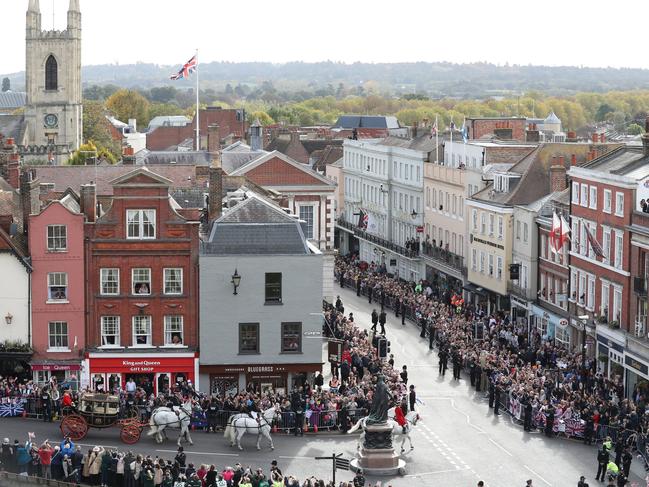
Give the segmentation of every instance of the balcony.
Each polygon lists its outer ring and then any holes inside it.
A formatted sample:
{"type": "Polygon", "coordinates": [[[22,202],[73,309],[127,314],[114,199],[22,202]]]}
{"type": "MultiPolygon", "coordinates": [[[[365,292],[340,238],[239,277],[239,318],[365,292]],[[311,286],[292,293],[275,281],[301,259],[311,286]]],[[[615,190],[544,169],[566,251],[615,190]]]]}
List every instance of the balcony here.
{"type": "Polygon", "coordinates": [[[464,187],[466,175],[466,170],[463,168],[456,168],[433,163],[426,163],[424,166],[424,177],[433,180],[464,187]]]}
{"type": "Polygon", "coordinates": [[[526,300],[531,301],[535,300],[536,298],[532,291],[529,287],[524,287],[520,285],[513,282],[508,282],[507,289],[508,293],[517,296],[526,300]]]}
{"type": "Polygon", "coordinates": [[[356,237],[361,238],[367,241],[375,244],[381,247],[409,258],[414,259],[419,257],[418,253],[401,246],[393,243],[388,240],[371,234],[361,229],[355,224],[348,222],[341,218],[338,219],[336,224],[341,227],[353,232],[356,237]]]}
{"type": "Polygon", "coordinates": [[[464,275],[466,274],[466,269],[464,266],[464,258],[445,249],[427,244],[424,242],[421,247],[421,255],[434,261],[434,263],[449,267],[458,272],[464,275]]]}
{"type": "Polygon", "coordinates": [[[634,277],[633,280],[633,289],[636,294],[643,295],[647,295],[647,278],[641,277],[634,277]]]}

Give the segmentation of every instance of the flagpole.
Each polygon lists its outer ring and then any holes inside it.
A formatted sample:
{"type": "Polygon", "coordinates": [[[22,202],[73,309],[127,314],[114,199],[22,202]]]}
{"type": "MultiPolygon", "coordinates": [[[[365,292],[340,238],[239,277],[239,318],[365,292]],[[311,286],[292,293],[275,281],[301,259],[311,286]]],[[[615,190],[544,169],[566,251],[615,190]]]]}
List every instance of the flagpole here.
{"type": "Polygon", "coordinates": [[[449,166],[452,164],[454,155],[453,152],[453,119],[451,116],[450,129],[450,159],[449,161],[445,161],[445,165],[449,166]]]}
{"type": "Polygon", "coordinates": [[[198,49],[196,49],[196,118],[196,150],[199,151],[201,150],[200,145],[200,118],[199,111],[200,113],[199,90],[199,80],[198,57],[198,49]]]}
{"type": "Polygon", "coordinates": [[[436,158],[436,163],[439,164],[439,145],[438,134],[439,130],[438,121],[438,116],[436,113],[435,124],[435,138],[436,158]]]}

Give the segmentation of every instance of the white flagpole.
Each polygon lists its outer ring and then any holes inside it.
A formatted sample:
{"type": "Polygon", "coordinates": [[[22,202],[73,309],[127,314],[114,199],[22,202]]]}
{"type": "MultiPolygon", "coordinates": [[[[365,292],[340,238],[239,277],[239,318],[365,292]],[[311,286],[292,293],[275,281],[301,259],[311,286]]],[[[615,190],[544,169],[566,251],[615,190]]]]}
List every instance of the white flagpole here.
{"type": "Polygon", "coordinates": [[[438,120],[438,116],[436,113],[435,124],[435,138],[436,158],[436,163],[439,164],[439,146],[438,135],[439,129],[438,120]]]}
{"type": "Polygon", "coordinates": [[[454,158],[453,149],[453,119],[451,116],[450,129],[450,159],[449,161],[445,161],[445,165],[450,166],[453,162],[453,156],[454,158]]]}
{"type": "Polygon", "coordinates": [[[198,53],[198,49],[196,49],[196,99],[196,150],[200,152],[200,117],[199,113],[200,109],[199,94],[199,78],[198,53]]]}

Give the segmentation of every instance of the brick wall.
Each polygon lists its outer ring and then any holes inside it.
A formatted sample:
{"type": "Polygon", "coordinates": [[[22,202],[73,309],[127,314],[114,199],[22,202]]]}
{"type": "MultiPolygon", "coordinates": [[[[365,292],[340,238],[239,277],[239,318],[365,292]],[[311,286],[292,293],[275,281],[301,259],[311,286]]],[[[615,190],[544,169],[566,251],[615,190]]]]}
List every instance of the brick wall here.
{"type": "Polygon", "coordinates": [[[259,185],[265,186],[308,185],[324,185],[321,181],[307,173],[277,157],[273,157],[245,174],[250,180],[259,185]]]}
{"type": "Polygon", "coordinates": [[[526,119],[521,119],[503,118],[501,119],[468,119],[467,122],[469,126],[469,139],[478,139],[487,134],[493,134],[500,129],[512,129],[512,140],[516,140],[521,142],[525,142],[525,137],[526,119]]]}

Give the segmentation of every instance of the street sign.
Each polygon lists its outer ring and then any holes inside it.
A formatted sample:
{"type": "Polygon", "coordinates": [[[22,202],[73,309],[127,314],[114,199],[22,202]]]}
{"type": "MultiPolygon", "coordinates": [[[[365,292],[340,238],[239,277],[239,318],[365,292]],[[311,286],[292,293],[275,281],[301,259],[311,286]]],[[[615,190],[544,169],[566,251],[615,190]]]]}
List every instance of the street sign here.
{"type": "Polygon", "coordinates": [[[312,330],[310,331],[304,331],[303,334],[306,337],[321,337],[322,335],[322,331],[312,330]]]}
{"type": "Polygon", "coordinates": [[[416,228],[416,232],[419,233],[424,233],[424,226],[417,226],[416,228]]]}
{"type": "Polygon", "coordinates": [[[350,461],[346,459],[336,457],[334,461],[335,461],[335,467],[336,469],[345,470],[349,470],[350,465],[350,461]]]}

